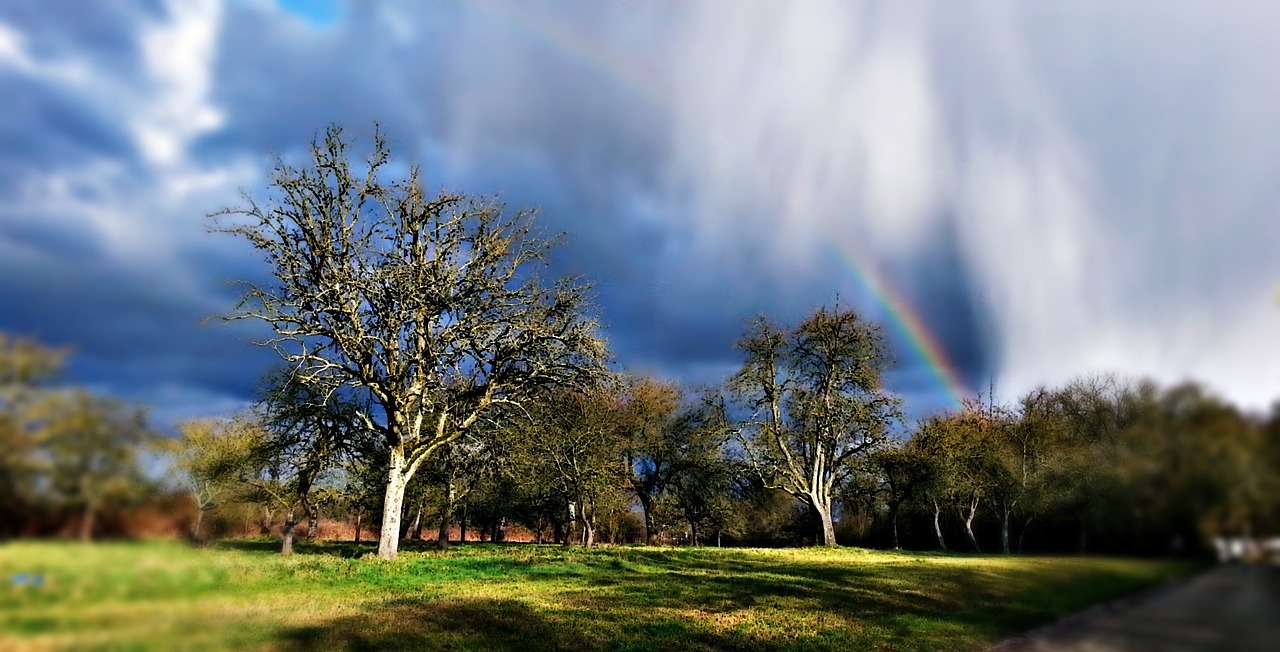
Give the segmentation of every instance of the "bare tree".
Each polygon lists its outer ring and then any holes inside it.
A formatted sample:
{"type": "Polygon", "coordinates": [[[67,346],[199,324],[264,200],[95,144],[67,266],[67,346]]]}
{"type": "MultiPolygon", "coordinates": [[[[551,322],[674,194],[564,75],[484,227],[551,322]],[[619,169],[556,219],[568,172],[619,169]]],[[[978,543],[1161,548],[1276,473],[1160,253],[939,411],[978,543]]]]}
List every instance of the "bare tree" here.
{"type": "Polygon", "coordinates": [[[745,364],[730,382],[736,394],[752,411],[752,418],[741,426],[741,439],[747,459],[768,487],[782,489],[808,506],[818,521],[817,543],[836,546],[832,515],[833,491],[848,475],[854,457],[868,454],[886,441],[889,423],[898,418],[898,401],[883,390],[882,371],[887,362],[879,327],[862,319],[855,311],[838,307],[832,311],[822,307],[791,330],[780,329],[761,317],[738,346],[747,354],[745,364]]]}
{"type": "Polygon", "coordinates": [[[245,206],[220,213],[218,229],[244,238],[265,255],[274,279],[265,284],[248,283],[236,318],[261,320],[275,329],[272,344],[302,383],[329,376],[368,393],[370,407],[357,413],[364,427],[381,436],[389,459],[379,552],[384,560],[396,557],[405,486],[431,453],[459,437],[494,405],[523,402],[534,390],[547,384],[576,385],[597,374],[607,353],[593,321],[586,316],[585,285],[568,280],[546,286],[536,274],[554,241],[538,236],[530,210],[509,214],[497,203],[452,193],[426,194],[415,166],[404,178],[389,180],[390,149],[382,136],[375,133],[371,154],[361,166],[352,163],[341,129],[333,125],[312,146],[310,163],[298,168],[279,161],[272,178],[272,195],[261,204],[246,193],[245,206]]]}

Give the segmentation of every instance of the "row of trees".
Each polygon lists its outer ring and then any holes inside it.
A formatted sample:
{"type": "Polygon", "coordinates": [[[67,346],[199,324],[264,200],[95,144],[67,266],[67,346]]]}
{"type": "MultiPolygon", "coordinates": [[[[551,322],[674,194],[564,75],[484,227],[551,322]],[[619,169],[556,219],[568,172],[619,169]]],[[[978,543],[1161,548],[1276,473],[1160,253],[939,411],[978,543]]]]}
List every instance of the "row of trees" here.
{"type": "MultiPolygon", "coordinates": [[[[1187,518],[1201,519],[1220,494],[1241,514],[1215,516],[1225,528],[1261,518],[1258,491],[1231,489],[1266,474],[1244,462],[1271,441],[1245,434],[1221,434],[1215,428],[1260,432],[1232,410],[1190,387],[1163,393],[1153,386],[1094,380],[1026,395],[1015,409],[973,406],[928,420],[902,445],[890,437],[901,407],[883,388],[884,346],[879,330],[847,308],[821,309],[790,329],[757,321],[740,342],[744,366],[723,387],[692,405],[674,389],[650,382],[621,382],[605,371],[607,352],[591,315],[585,285],[575,280],[543,281],[547,255],[555,241],[539,234],[531,212],[508,213],[492,202],[449,193],[427,195],[414,168],[402,179],[388,179],[389,147],[378,134],[364,163],[354,165],[340,128],[330,127],[302,168],[279,163],[265,202],[246,195],[244,207],[219,214],[218,229],[244,238],[266,257],[272,281],[249,285],[235,317],[266,322],[288,371],[265,405],[271,432],[292,433],[271,450],[299,451],[302,460],[361,459],[361,474],[383,472],[379,556],[393,558],[404,532],[405,496],[414,480],[433,480],[443,490],[442,522],[487,480],[555,525],[570,517],[590,544],[601,512],[627,509],[615,494],[626,488],[644,513],[647,539],[653,536],[658,503],[665,495],[686,507],[691,530],[723,509],[733,487],[785,492],[805,508],[816,543],[834,545],[838,508],[870,518],[887,506],[897,546],[896,524],[903,510],[929,512],[938,546],[944,546],[943,511],[955,513],[971,547],[982,547],[973,525],[983,516],[996,516],[1006,551],[1014,520],[1024,540],[1031,522],[1071,514],[1084,541],[1105,507],[1133,505],[1127,523],[1154,517],[1187,530],[1187,518]],[[1156,494],[1163,503],[1155,517],[1137,496],[1156,494]],[[720,487],[719,502],[692,490],[720,487]],[[1168,483],[1153,492],[1141,483],[1168,483]]],[[[313,485],[319,465],[295,462],[302,488],[313,485]]]]}
{"type": "MultiPolygon", "coordinates": [[[[1210,536],[1280,532],[1280,417],[1251,418],[1192,384],[1163,389],[1149,382],[1128,383],[1113,377],[1092,377],[1026,394],[1012,407],[972,402],[955,411],[926,418],[906,432],[847,426],[841,434],[820,428],[825,412],[807,413],[799,399],[827,406],[828,400],[799,382],[779,382],[797,395],[781,402],[779,421],[758,414],[759,396],[738,387],[759,366],[749,363],[723,387],[691,394],[672,384],[634,376],[587,391],[549,392],[522,409],[482,425],[444,449],[407,488],[404,517],[396,537],[419,537],[436,526],[436,542],[448,546],[450,532],[469,527],[499,541],[508,524],[557,542],[669,542],[785,545],[842,541],[868,546],[1017,551],[1192,552],[1210,536]]],[[[378,507],[381,472],[372,453],[349,455],[319,476],[312,474],[317,456],[282,429],[274,440],[267,406],[229,421],[185,423],[186,451],[219,450],[196,444],[221,427],[215,441],[248,443],[230,456],[242,465],[219,463],[220,453],[196,455],[205,466],[183,464],[196,491],[201,467],[213,479],[223,472],[226,499],[257,504],[288,533],[306,515],[312,534],[322,504],[332,517],[360,521],[378,507]]],[[[821,312],[783,335],[791,336],[835,315],[821,312]]],[[[889,423],[883,412],[874,423],[889,423]]]]}
{"type": "Polygon", "coordinates": [[[1100,549],[1128,552],[1187,552],[1215,534],[1246,535],[1280,531],[1280,412],[1267,418],[1251,417],[1192,383],[1164,389],[1149,381],[1129,382],[1110,375],[1083,378],[1057,389],[1038,389],[1023,396],[1012,406],[971,403],[952,413],[924,419],[910,439],[878,455],[874,481],[881,485],[895,547],[899,515],[905,511],[931,526],[935,546],[948,548],[941,523],[948,515],[971,549],[1021,550],[1029,539],[1041,550],[1100,549]],[[974,530],[975,521],[990,525],[986,545],[974,530]]]}
{"type": "MultiPolygon", "coordinates": [[[[559,542],[725,542],[736,544],[852,543],[895,547],[1023,550],[1190,551],[1214,534],[1246,535],[1280,531],[1280,413],[1267,418],[1246,415],[1192,383],[1170,388],[1102,376],[1028,393],[1009,406],[975,402],[891,433],[893,402],[858,389],[825,396],[818,390],[835,385],[800,373],[819,346],[811,336],[863,324],[849,311],[819,311],[791,329],[756,323],[743,339],[744,367],[722,387],[690,392],[670,383],[639,377],[614,378],[586,390],[547,390],[519,409],[499,411],[438,453],[408,487],[398,539],[435,528],[437,541],[446,546],[453,527],[500,539],[508,524],[559,542]],[[865,395],[876,420],[828,417],[830,407],[865,395]],[[777,369],[758,382],[766,359],[777,369]]],[[[4,400],[0,414],[5,536],[59,532],[83,537],[120,530],[121,509],[163,499],[165,489],[153,470],[168,467],[182,480],[194,509],[191,532],[202,539],[206,512],[252,514],[261,532],[281,532],[284,551],[291,550],[295,527],[314,537],[322,518],[379,526],[386,460],[376,436],[361,428],[351,395],[316,396],[285,373],[272,376],[256,409],[228,418],[185,422],[174,440],[153,435],[138,409],[52,384],[63,355],[32,342],[3,337],[0,348],[4,400]]],[[[874,328],[839,341],[875,342],[874,328]]]]}

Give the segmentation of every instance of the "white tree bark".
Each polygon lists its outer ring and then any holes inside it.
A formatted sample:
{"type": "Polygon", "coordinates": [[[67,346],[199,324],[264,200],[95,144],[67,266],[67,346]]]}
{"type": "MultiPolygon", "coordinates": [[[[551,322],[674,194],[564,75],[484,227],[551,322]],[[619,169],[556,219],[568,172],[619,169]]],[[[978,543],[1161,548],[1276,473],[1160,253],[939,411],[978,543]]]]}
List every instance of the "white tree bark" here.
{"type": "Polygon", "coordinates": [[[404,495],[409,481],[404,468],[405,461],[402,448],[396,447],[391,450],[391,456],[387,488],[385,494],[378,554],[379,559],[390,560],[397,557],[404,495]]]}

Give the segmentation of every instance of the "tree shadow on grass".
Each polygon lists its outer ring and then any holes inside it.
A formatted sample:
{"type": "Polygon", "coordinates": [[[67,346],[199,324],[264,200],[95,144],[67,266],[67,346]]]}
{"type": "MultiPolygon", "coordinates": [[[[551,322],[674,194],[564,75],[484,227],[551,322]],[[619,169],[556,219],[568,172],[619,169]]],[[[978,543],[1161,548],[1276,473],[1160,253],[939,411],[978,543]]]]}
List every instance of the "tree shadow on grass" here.
{"type": "Polygon", "coordinates": [[[571,632],[557,631],[524,604],[514,600],[477,599],[453,601],[427,601],[400,599],[386,602],[370,613],[340,618],[318,625],[293,629],[282,633],[281,641],[285,650],[345,650],[355,652],[381,650],[445,650],[456,649],[515,650],[527,649],[558,650],[579,649],[573,644],[571,632]]]}
{"type": "Polygon", "coordinates": [[[698,651],[735,650],[769,652],[797,649],[840,649],[826,645],[814,645],[805,641],[764,639],[744,632],[715,633],[698,627],[696,623],[661,617],[646,618],[581,607],[542,612],[514,599],[473,599],[426,601],[402,599],[383,602],[371,613],[339,618],[317,625],[285,630],[280,637],[282,650],[338,650],[357,652],[380,650],[532,650],[586,652],[596,650],[623,652],[646,652],[662,650],[685,650],[698,651]]]}
{"type": "MultiPolygon", "coordinates": [[[[776,609],[814,616],[820,622],[841,624],[852,630],[867,626],[881,631],[873,637],[907,647],[949,647],[947,632],[965,632],[972,640],[992,640],[1079,608],[1105,596],[1081,599],[1082,578],[1062,576],[1051,569],[1020,568],[1013,577],[1002,577],[1003,570],[950,564],[931,564],[917,556],[892,564],[847,562],[764,559],[744,553],[693,554],[660,549],[623,550],[587,563],[588,569],[580,574],[607,591],[582,592],[569,601],[597,609],[695,611],[699,617],[713,619],[745,609],[776,609]]],[[[1118,579],[1099,569],[1089,581],[1107,593],[1106,584],[1118,579]]],[[[826,649],[819,636],[800,647],[826,649]]]]}
{"type": "Polygon", "coordinates": [[[399,572],[416,574],[450,594],[448,587],[455,579],[502,583],[509,580],[526,584],[551,607],[509,598],[469,599],[394,597],[362,614],[288,632],[283,640],[294,649],[407,649],[658,650],[675,649],[708,650],[855,649],[886,646],[897,649],[955,649],[978,645],[1052,617],[1044,595],[1077,586],[1081,580],[1029,569],[1016,571],[1021,579],[1001,577],[999,570],[926,563],[872,563],[763,559],[746,554],[695,554],[657,549],[613,550],[599,553],[549,550],[535,555],[460,557],[443,564],[407,564],[399,572]]]}
{"type": "Polygon", "coordinates": [[[988,596],[989,582],[957,567],[910,568],[914,576],[905,586],[885,568],[797,563],[787,565],[655,555],[644,563],[600,557],[585,568],[549,573],[526,572],[528,567],[513,566],[488,579],[551,584],[552,607],[538,608],[520,600],[504,598],[460,599],[396,598],[379,603],[366,613],[287,631],[282,637],[287,649],[373,650],[378,649],[588,650],[833,650],[886,645],[902,649],[936,649],[957,647],[950,633],[963,631],[970,641],[996,638],[1012,629],[996,604],[973,607],[988,596]]]}

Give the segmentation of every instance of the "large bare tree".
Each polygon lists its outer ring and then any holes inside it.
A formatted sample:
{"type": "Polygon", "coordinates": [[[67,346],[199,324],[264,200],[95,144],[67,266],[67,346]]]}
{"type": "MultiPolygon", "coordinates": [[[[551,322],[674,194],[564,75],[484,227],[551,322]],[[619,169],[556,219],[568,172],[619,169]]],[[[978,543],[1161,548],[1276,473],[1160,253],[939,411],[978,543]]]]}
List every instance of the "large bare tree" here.
{"type": "Polygon", "coordinates": [[[889,423],[898,417],[898,401],[883,389],[882,371],[887,362],[880,327],[861,318],[854,310],[838,308],[831,310],[822,307],[792,329],[779,328],[761,317],[738,344],[747,357],[742,368],[731,380],[731,388],[753,415],[741,426],[741,439],[747,458],[767,487],[784,490],[809,507],[817,521],[816,541],[821,545],[836,546],[832,514],[833,492],[847,478],[854,458],[871,452],[887,440],[889,423]]]}
{"type": "Polygon", "coordinates": [[[536,231],[533,211],[507,212],[494,201],[446,192],[432,196],[424,191],[416,166],[399,178],[391,178],[391,153],[385,139],[375,132],[371,154],[362,162],[353,162],[340,127],[331,127],[313,145],[306,165],[276,164],[269,197],[260,202],[245,193],[245,206],[220,213],[216,228],[245,238],[264,255],[273,275],[268,283],[248,283],[236,317],[262,320],[274,328],[273,344],[301,383],[336,379],[368,393],[370,407],[357,415],[364,427],[381,435],[389,458],[379,554],[384,560],[396,557],[405,486],[432,453],[460,436],[494,405],[521,403],[541,386],[581,384],[601,370],[606,353],[594,321],[586,315],[585,285],[572,280],[546,284],[538,274],[554,241],[536,231]]]}

